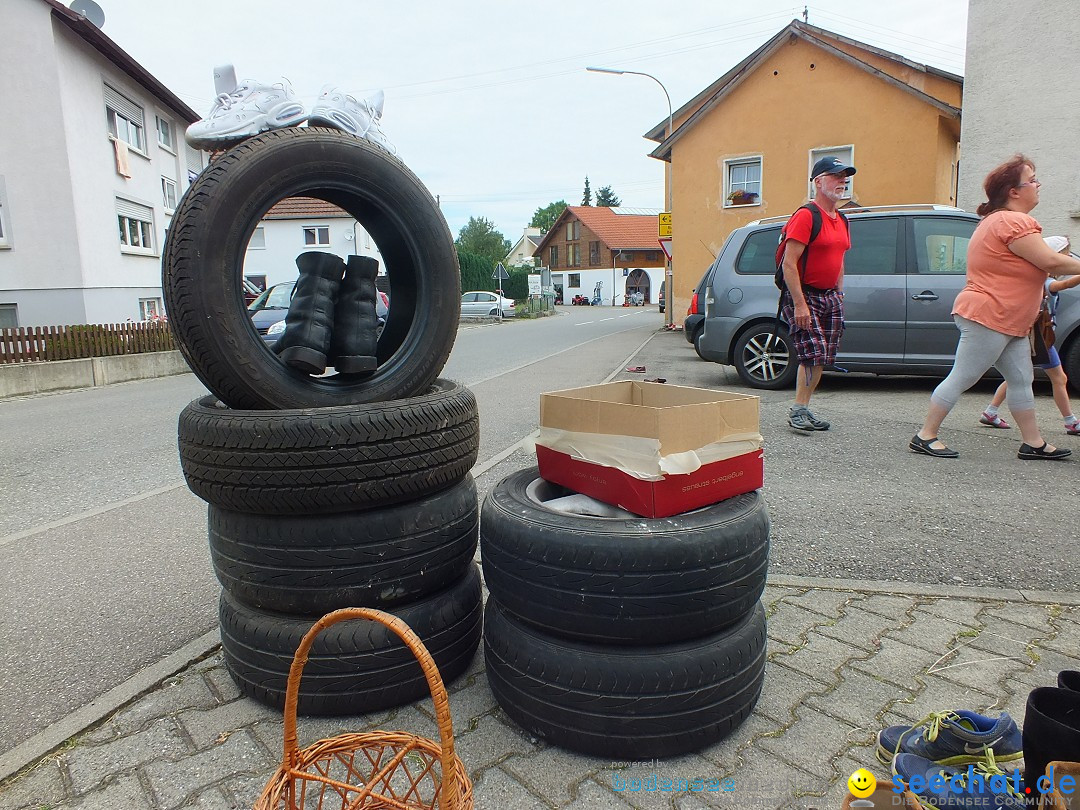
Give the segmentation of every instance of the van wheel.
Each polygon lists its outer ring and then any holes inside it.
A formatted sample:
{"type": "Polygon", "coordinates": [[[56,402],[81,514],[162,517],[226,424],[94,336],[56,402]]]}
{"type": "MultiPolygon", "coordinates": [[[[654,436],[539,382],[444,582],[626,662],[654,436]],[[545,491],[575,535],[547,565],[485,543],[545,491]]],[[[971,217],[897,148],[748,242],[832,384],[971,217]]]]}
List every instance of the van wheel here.
{"type": "Polygon", "coordinates": [[[700,359],[707,360],[702,353],[700,342],[703,335],[704,327],[703,325],[698,327],[693,337],[692,343],[696,352],[700,359]]]}
{"type": "Polygon", "coordinates": [[[750,387],[769,390],[778,390],[792,387],[795,381],[798,365],[787,328],[781,324],[773,336],[773,323],[764,321],[747,329],[738,337],[734,352],[734,364],[739,377],[750,387]]]}

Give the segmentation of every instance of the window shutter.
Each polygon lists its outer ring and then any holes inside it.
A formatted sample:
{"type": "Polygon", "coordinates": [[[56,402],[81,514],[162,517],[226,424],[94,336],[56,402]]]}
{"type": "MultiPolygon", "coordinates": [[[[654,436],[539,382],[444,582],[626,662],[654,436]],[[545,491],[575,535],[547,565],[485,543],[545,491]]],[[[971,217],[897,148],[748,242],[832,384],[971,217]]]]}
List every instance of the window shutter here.
{"type": "Polygon", "coordinates": [[[130,121],[139,125],[145,128],[144,113],[141,107],[108,85],[104,85],[104,95],[107,106],[118,112],[130,121]]]}
{"type": "Polygon", "coordinates": [[[116,210],[118,215],[153,223],[153,212],[150,207],[128,200],[116,197],[116,210]]]}
{"type": "Polygon", "coordinates": [[[185,151],[188,170],[199,174],[203,167],[203,153],[193,148],[185,143],[185,151]]]}

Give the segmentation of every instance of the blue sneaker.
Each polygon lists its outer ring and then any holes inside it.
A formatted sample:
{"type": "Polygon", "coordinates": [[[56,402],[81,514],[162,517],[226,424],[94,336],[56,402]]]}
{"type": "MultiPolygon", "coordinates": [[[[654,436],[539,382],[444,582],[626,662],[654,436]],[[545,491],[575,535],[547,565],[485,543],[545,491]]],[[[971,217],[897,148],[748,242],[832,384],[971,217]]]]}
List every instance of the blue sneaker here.
{"type": "Polygon", "coordinates": [[[877,757],[885,764],[889,764],[897,754],[914,754],[942,765],[960,765],[978,762],[984,758],[987,750],[992,747],[996,761],[1005,762],[1023,758],[1022,735],[1017,725],[1006,712],[996,719],[965,710],[932,713],[914,726],[899,725],[887,727],[878,734],[877,757]]]}
{"type": "Polygon", "coordinates": [[[965,769],[944,766],[931,760],[911,754],[899,753],[892,762],[892,771],[917,798],[923,807],[945,810],[1020,810],[1030,806],[1025,800],[1024,787],[1018,772],[1007,772],[998,767],[992,750],[988,750],[986,757],[977,764],[968,764],[965,769]]]}

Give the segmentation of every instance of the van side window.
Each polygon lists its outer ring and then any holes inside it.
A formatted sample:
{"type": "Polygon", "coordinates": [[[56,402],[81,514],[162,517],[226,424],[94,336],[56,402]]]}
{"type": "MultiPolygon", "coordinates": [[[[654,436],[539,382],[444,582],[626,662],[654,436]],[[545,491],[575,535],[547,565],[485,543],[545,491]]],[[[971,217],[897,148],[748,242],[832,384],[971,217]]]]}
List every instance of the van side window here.
{"type": "Polygon", "coordinates": [[[969,242],[977,223],[970,220],[952,219],[945,217],[920,217],[914,219],[914,236],[917,271],[921,274],[966,274],[966,255],[969,242]]]}
{"type": "Polygon", "coordinates": [[[882,218],[858,219],[849,221],[851,247],[845,255],[844,262],[845,275],[890,275],[897,272],[897,250],[900,219],[894,217],[882,218]]]}
{"type": "Polygon", "coordinates": [[[735,264],[736,272],[740,274],[752,274],[773,275],[776,269],[775,258],[777,246],[779,242],[780,227],[758,231],[749,235],[746,240],[735,264]]]}

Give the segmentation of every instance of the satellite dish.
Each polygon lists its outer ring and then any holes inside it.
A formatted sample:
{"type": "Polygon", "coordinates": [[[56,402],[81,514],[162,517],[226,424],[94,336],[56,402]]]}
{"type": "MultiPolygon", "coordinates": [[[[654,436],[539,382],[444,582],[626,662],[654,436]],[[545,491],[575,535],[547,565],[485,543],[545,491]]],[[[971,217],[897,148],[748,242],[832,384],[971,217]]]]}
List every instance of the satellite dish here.
{"type": "Polygon", "coordinates": [[[70,4],[69,8],[76,13],[82,15],[85,19],[98,28],[103,28],[105,21],[105,16],[103,11],[99,5],[93,0],[74,0],[70,4]]]}

